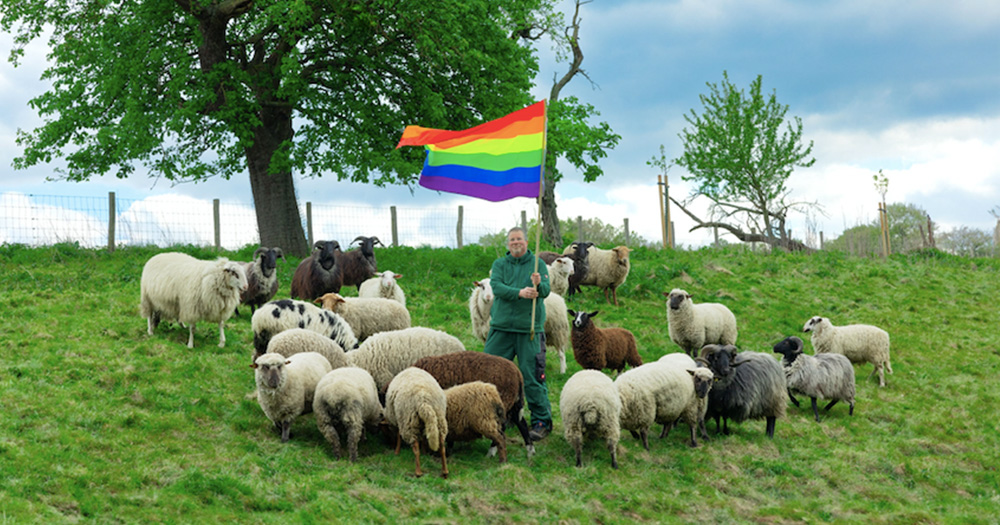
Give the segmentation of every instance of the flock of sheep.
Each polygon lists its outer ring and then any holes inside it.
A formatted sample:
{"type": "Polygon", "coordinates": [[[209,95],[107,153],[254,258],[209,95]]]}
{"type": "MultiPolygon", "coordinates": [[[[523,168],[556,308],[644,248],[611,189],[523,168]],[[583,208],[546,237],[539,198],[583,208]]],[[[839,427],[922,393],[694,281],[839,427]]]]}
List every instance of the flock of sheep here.
{"type": "MultiPolygon", "coordinates": [[[[453,442],[487,438],[492,444],[489,453],[506,462],[505,427],[517,426],[529,456],[535,451],[522,412],[524,405],[523,379],[516,365],[506,359],[467,350],[459,339],[440,330],[412,326],[404,294],[393,271],[378,271],[374,250],[378,238],[358,236],[358,249],[343,252],[336,241],[319,241],[293,273],[291,298],[272,300],[277,292],[277,259],[284,259],[280,249],[260,247],[250,263],[199,260],[181,253],[160,253],[146,262],[141,279],[141,312],[151,336],[160,320],[176,320],[189,329],[188,348],[193,347],[195,324],[199,321],[219,322],[219,347],[225,346],[224,322],[243,304],[250,305],[254,347],[253,364],[258,404],[284,441],[290,440],[290,429],[297,416],[313,411],[318,429],[340,458],[344,436],[350,461],[356,461],[358,442],[367,433],[381,429],[396,437],[396,454],[404,441],[412,448],[419,477],[421,446],[441,455],[442,476],[448,476],[446,452],[453,442]],[[358,298],[339,294],[342,286],[357,286],[358,298]]],[[[599,313],[569,310],[565,302],[585,284],[603,289],[606,301],[617,305],[617,291],[630,273],[629,249],[623,245],[607,251],[583,242],[570,244],[563,253],[541,252],[538,256],[548,264],[552,292],[546,300],[545,342],[558,354],[560,373],[565,373],[568,346],[582,369],[567,380],[558,399],[565,437],[575,451],[578,467],[586,439],[604,440],[614,468],[618,466],[616,451],[621,430],[627,430],[648,449],[648,433],[654,424],[662,424],[661,439],[681,420],[690,426],[690,446],[696,447],[698,431],[707,439],[705,420],[714,418],[717,430],[728,434],[728,423],[765,418],[767,435],[773,438],[776,420],[784,416],[788,400],[799,406],[795,393],[811,397],[815,420],[819,421],[817,399],[827,399],[826,411],[839,401],[855,407],[854,363],[872,363],[883,387],[885,371],[891,372],[888,333],[869,325],[833,326],[827,318],[812,317],[802,329],[811,333],[816,356],[803,353],[804,341],[792,336],[773,346],[781,361],[765,352],[736,351],[737,327],[735,315],[721,303],[695,303],[683,289],[665,293],[670,339],[683,350],[643,364],[632,332],[621,327],[597,327],[593,320],[599,313]],[[603,372],[614,369],[614,379],[603,372]]],[[[485,342],[493,298],[489,277],[476,281],[468,302],[473,335],[485,342]]]]}

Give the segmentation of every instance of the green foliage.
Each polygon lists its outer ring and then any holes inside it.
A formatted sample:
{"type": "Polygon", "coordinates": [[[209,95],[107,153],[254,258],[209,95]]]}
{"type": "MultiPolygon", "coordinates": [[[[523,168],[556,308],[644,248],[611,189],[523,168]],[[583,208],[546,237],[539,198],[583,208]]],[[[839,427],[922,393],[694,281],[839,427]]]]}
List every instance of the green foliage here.
{"type": "Polygon", "coordinates": [[[598,162],[607,156],[606,150],[613,150],[622,137],[615,133],[607,122],[590,124],[588,119],[601,115],[593,105],[581,102],[575,96],[567,96],[557,100],[550,105],[547,142],[546,179],[555,182],[561,180],[563,175],[557,168],[557,160],[561,158],[569,162],[572,166],[581,171],[585,182],[593,182],[604,173],[598,162]]]}
{"type": "Polygon", "coordinates": [[[970,257],[987,257],[997,254],[992,233],[965,226],[960,226],[950,231],[942,233],[937,236],[936,244],[942,249],[958,255],[970,257]]]}
{"type": "MultiPolygon", "coordinates": [[[[666,439],[651,439],[649,452],[625,432],[619,444],[620,470],[614,471],[603,443],[587,442],[581,468],[575,468],[572,448],[565,442],[557,401],[567,378],[580,369],[570,353],[564,375],[550,353],[547,374],[556,428],[529,460],[514,430],[508,431],[508,464],[485,457],[489,442],[460,443],[449,449],[450,478],[440,479],[437,458],[423,453],[424,478],[413,478],[413,454],[406,448],[395,456],[392,441],[375,433],[362,442],[357,463],[335,458],[309,414],[295,421],[290,442],[283,444],[253,398],[252,337],[248,311],[226,322],[227,348],[218,349],[216,327],[198,323],[194,349],[186,349],[187,329],[167,321],[150,337],[138,312],[139,276],[146,260],[163,249],[130,247],[111,253],[65,244],[40,248],[0,244],[0,400],[0,474],[0,503],[4,520],[15,523],[110,522],[380,522],[708,522],[992,522],[996,515],[999,436],[993,407],[1000,403],[1000,338],[995,331],[995,299],[1000,293],[1000,260],[962,258],[932,248],[872,261],[837,252],[756,254],[742,249],[679,251],[638,247],[631,253],[632,270],[613,308],[591,287],[569,301],[571,309],[601,310],[598,325],[627,327],[635,334],[645,362],[679,349],[669,339],[662,293],[678,286],[702,302],[721,302],[733,310],[740,324],[739,348],[765,352],[815,314],[830,317],[835,324],[871,323],[891,332],[893,369],[886,388],[879,388],[869,365],[857,365],[857,405],[853,418],[839,403],[816,424],[807,403],[778,422],[775,440],[765,438],[763,420],[731,425],[731,436],[714,435],[694,450],[686,445],[687,427],[675,428],[666,439]]],[[[467,300],[473,281],[483,277],[502,247],[469,246],[459,250],[399,247],[378,249],[379,267],[400,273],[414,324],[442,329],[460,338],[471,351],[483,349],[469,329],[467,300]]],[[[279,262],[279,297],[286,297],[297,258],[279,262]]],[[[222,256],[248,261],[252,246],[222,256]]],[[[177,247],[206,259],[218,255],[210,250],[177,247]]]]}

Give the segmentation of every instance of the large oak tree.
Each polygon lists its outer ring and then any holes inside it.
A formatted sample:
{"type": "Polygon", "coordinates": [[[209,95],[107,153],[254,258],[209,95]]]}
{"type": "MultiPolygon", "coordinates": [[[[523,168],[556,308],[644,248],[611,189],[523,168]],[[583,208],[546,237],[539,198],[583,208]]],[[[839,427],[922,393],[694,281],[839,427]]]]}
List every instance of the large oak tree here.
{"type": "Polygon", "coordinates": [[[551,15],[551,0],[439,0],[431,3],[394,0],[321,1],[317,0],[148,0],[132,2],[105,0],[55,0],[40,2],[0,0],[0,28],[14,34],[19,47],[10,56],[16,64],[26,44],[48,33],[50,65],[43,75],[53,87],[30,102],[45,121],[39,128],[18,133],[23,153],[14,163],[19,169],[64,157],[60,178],[79,182],[104,173],[126,178],[141,168],[153,176],[178,181],[249,174],[262,244],[303,255],[307,249],[296,199],[293,173],[379,184],[412,182],[421,167],[423,151],[413,148],[393,149],[405,124],[460,129],[506,114],[530,103],[528,92],[538,67],[535,52],[527,43],[551,15]]]}

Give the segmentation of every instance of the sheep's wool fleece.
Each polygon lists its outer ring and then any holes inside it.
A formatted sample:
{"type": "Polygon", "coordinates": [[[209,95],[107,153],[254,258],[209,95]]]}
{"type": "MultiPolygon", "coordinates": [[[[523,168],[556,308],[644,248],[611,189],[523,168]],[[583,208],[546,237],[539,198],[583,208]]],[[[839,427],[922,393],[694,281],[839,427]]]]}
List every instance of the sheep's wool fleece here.
{"type": "Polygon", "coordinates": [[[255,374],[259,404],[269,419],[275,423],[293,419],[301,414],[312,411],[314,394],[317,385],[324,375],[332,370],[329,360],[317,353],[308,352],[286,357],[276,354],[264,354],[256,360],[258,367],[255,374]],[[274,389],[268,387],[261,372],[261,365],[277,366],[287,361],[282,367],[278,387],[274,389]]]}
{"type": "Polygon", "coordinates": [[[668,362],[656,361],[629,370],[619,375],[615,382],[622,401],[621,426],[628,430],[646,430],[654,423],[672,423],[683,414],[685,410],[695,397],[692,377],[685,368],[668,362]]]}
{"type": "Polygon", "coordinates": [[[563,419],[565,438],[571,442],[578,442],[587,437],[610,439],[616,442],[620,437],[620,418],[622,406],[618,392],[612,380],[602,372],[594,370],[582,370],[572,375],[566,383],[560,395],[559,406],[563,419]]]}
{"type": "Polygon", "coordinates": [[[424,370],[411,367],[402,371],[389,383],[386,395],[385,415],[388,422],[398,429],[401,439],[411,444],[422,436],[426,438],[431,450],[437,451],[448,432],[447,417],[447,401],[443,390],[432,376],[424,370]]]}
{"type": "Polygon", "coordinates": [[[444,332],[424,327],[413,327],[405,329],[375,334],[363,342],[358,348],[347,353],[348,363],[366,370],[373,376],[380,391],[386,387],[396,374],[413,364],[422,357],[465,351],[465,347],[459,339],[444,332]]]}
{"type": "Polygon", "coordinates": [[[839,354],[818,354],[814,356],[806,354],[800,354],[792,364],[784,366],[788,388],[810,397],[842,400],[853,404],[855,399],[855,375],[853,367],[846,356],[839,354]]]}

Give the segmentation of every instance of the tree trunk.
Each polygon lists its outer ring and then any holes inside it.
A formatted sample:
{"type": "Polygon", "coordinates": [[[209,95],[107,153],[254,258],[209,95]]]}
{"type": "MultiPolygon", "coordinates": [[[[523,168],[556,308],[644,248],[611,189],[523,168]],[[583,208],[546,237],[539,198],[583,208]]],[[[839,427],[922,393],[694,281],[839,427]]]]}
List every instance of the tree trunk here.
{"type": "Polygon", "coordinates": [[[554,194],[555,182],[546,177],[541,202],[542,233],[547,242],[560,249],[563,243],[560,227],[560,223],[556,211],[556,204],[554,194]]]}
{"type": "Polygon", "coordinates": [[[271,160],[284,141],[292,139],[292,114],[289,108],[264,107],[261,112],[262,125],[256,130],[254,144],[247,149],[246,155],[261,245],[269,247],[279,247],[286,253],[301,257],[306,257],[309,253],[299,211],[291,170],[282,170],[276,173],[270,173],[271,160]]]}

